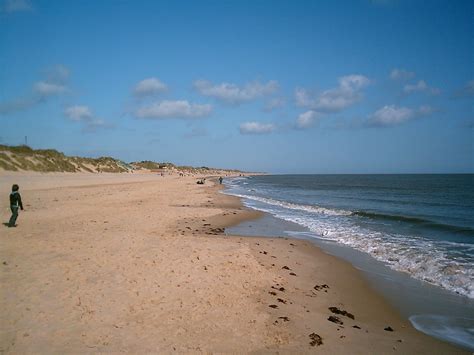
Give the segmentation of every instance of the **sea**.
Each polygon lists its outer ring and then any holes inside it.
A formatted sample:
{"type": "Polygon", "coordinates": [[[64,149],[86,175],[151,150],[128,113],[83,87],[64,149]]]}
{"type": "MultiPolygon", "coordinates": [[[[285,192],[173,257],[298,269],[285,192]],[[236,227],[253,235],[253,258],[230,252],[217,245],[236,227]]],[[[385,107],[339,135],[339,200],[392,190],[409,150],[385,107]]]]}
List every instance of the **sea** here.
{"type": "Polygon", "coordinates": [[[265,175],[224,179],[225,189],[223,193],[240,197],[246,207],[265,212],[264,217],[256,221],[246,222],[226,230],[230,234],[296,237],[310,240],[329,253],[345,259],[361,270],[372,286],[380,292],[419,330],[432,336],[474,351],[474,174],[419,174],[405,175],[265,175]]]}

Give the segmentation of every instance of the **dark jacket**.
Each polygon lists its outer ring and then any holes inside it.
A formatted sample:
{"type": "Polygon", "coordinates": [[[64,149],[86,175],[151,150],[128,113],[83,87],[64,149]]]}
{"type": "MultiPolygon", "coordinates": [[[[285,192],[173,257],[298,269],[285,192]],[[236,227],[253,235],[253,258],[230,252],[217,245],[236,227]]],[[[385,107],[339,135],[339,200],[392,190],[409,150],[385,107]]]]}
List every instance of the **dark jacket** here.
{"type": "Polygon", "coordinates": [[[13,191],[10,195],[10,206],[14,207],[18,207],[19,206],[23,211],[23,207],[20,193],[16,191],[13,191]]]}

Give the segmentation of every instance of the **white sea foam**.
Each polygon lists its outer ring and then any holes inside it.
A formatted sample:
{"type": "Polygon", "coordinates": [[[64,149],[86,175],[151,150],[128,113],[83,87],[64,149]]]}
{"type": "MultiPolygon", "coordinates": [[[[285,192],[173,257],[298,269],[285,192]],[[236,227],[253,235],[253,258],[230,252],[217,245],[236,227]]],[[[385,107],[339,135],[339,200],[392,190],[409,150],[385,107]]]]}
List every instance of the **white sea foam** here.
{"type": "Polygon", "coordinates": [[[351,221],[351,211],[332,209],[317,206],[301,205],[264,197],[244,194],[234,190],[231,194],[243,198],[244,204],[249,207],[269,213],[279,218],[302,225],[314,233],[314,237],[339,243],[369,254],[376,259],[385,263],[395,270],[407,273],[413,277],[447,289],[470,298],[474,298],[474,270],[472,266],[473,260],[451,257],[453,247],[470,249],[474,246],[468,244],[452,243],[445,241],[437,242],[411,236],[382,233],[358,226],[351,221]]]}
{"type": "MultiPolygon", "coordinates": [[[[269,205],[278,206],[292,210],[296,210],[303,211],[325,215],[349,215],[353,212],[342,210],[334,209],[330,209],[322,207],[316,206],[295,204],[283,201],[276,200],[274,199],[256,196],[234,193],[232,195],[240,197],[246,199],[261,202],[269,205]]],[[[248,191],[254,191],[253,189],[248,191]]]]}

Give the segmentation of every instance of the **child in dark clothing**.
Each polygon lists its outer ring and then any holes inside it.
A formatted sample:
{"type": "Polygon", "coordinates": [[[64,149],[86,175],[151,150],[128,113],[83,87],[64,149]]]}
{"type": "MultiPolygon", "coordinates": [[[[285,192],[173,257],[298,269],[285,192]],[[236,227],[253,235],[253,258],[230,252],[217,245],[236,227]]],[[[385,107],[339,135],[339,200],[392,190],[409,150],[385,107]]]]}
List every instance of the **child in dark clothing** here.
{"type": "Polygon", "coordinates": [[[19,190],[19,186],[15,183],[12,187],[12,191],[10,195],[10,206],[12,213],[12,215],[9,221],[8,226],[9,227],[16,227],[16,222],[18,215],[18,210],[20,207],[23,211],[23,207],[20,193],[18,192],[19,190]]]}

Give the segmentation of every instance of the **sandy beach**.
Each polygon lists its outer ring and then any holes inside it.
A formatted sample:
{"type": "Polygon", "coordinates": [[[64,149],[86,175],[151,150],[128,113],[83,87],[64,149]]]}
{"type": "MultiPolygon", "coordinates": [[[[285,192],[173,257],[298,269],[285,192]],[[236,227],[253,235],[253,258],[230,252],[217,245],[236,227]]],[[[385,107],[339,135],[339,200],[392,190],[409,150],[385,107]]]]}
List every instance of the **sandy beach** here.
{"type": "Polygon", "coordinates": [[[239,199],[219,193],[220,186],[208,178],[204,185],[196,185],[197,177],[160,176],[152,174],[47,174],[0,172],[1,222],[7,222],[10,215],[7,197],[13,183],[19,183],[25,209],[19,216],[17,229],[1,226],[0,239],[1,283],[0,304],[0,353],[96,353],[100,352],[149,353],[255,353],[406,354],[450,354],[467,352],[418,332],[370,288],[360,273],[349,264],[325,253],[307,241],[284,238],[256,238],[224,235],[224,228],[240,221],[259,217],[259,213],[243,208],[239,199]]]}

